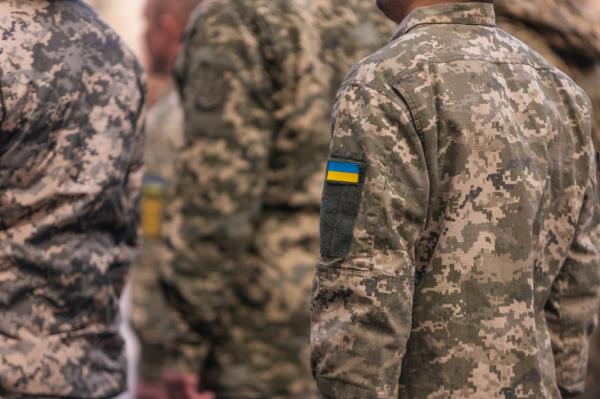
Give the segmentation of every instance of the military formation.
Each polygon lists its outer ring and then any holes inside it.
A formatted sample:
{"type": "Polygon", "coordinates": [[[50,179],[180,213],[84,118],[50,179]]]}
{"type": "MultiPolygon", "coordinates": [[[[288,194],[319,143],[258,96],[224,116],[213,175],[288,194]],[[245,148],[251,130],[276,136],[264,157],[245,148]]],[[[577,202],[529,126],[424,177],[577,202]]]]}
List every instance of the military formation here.
{"type": "Polygon", "coordinates": [[[138,399],[252,399],[573,398],[584,393],[588,356],[591,352],[586,398],[599,396],[600,339],[592,335],[597,322],[600,282],[600,247],[596,149],[600,143],[600,32],[586,3],[575,0],[495,1],[403,0],[333,0],[147,0],[145,40],[153,93],[144,119],[145,76],[118,36],[79,0],[7,0],[0,3],[0,261],[0,398],[112,398],[125,390],[125,358],[117,327],[117,305],[130,265],[133,303],[131,321],[141,344],[138,399]]]}

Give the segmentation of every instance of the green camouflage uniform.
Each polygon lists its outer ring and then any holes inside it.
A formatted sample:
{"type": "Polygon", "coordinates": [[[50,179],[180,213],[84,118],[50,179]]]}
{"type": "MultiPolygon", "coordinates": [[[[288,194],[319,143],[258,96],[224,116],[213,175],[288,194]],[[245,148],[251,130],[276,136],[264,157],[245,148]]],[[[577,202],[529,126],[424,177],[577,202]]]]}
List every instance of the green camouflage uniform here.
{"type": "Polygon", "coordinates": [[[403,21],[392,43],[355,66],[338,94],[333,119],[333,138],[321,213],[321,259],[317,267],[312,302],[312,365],[323,398],[458,398],[562,398],[582,390],[585,376],[589,333],[594,328],[600,284],[596,168],[591,132],[591,105],[588,96],[567,77],[516,39],[496,27],[493,6],[485,3],[460,3],[418,9],[403,21]]]}
{"type": "Polygon", "coordinates": [[[185,112],[185,148],[178,157],[178,177],[164,232],[174,253],[174,261],[163,268],[162,281],[171,303],[199,334],[210,342],[210,352],[204,362],[200,376],[202,387],[216,391],[218,398],[313,398],[316,392],[309,365],[309,339],[310,329],[309,298],[318,244],[318,217],[323,168],[329,143],[329,118],[335,84],[339,84],[352,64],[384,44],[394,29],[373,8],[366,7],[363,0],[329,2],[313,0],[205,0],[198,8],[188,30],[177,70],[185,112]],[[353,27],[360,27],[362,34],[358,36],[353,27]]]}
{"type": "Polygon", "coordinates": [[[117,35],[80,1],[5,0],[0,3],[0,361],[0,397],[5,398],[61,397],[78,398],[112,398],[125,389],[125,360],[122,341],[118,332],[118,304],[128,267],[133,258],[137,227],[137,203],[141,181],[142,138],[139,120],[144,98],[141,67],[117,35]]]}

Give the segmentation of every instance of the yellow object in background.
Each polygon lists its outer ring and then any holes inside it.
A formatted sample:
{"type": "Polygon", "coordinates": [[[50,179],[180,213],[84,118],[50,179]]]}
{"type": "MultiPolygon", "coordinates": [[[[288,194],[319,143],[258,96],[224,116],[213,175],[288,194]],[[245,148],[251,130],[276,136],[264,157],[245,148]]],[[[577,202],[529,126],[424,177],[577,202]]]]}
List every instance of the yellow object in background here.
{"type": "Polygon", "coordinates": [[[146,239],[158,239],[161,235],[162,223],[165,205],[165,180],[158,176],[150,176],[145,179],[142,192],[141,207],[141,221],[143,236],[146,239]]]}

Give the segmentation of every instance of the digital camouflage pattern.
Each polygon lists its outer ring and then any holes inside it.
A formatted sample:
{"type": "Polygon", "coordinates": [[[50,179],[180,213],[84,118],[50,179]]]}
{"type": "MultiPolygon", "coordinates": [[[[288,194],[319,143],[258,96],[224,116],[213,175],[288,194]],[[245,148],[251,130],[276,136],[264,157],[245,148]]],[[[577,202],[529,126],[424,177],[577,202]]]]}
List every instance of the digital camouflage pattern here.
{"type": "Polygon", "coordinates": [[[594,109],[594,121],[593,134],[596,148],[600,149],[600,91],[597,86],[600,79],[600,27],[593,11],[582,7],[581,0],[532,0],[528,1],[512,0],[496,0],[496,8],[498,16],[498,25],[524,42],[540,53],[555,66],[574,79],[576,83],[582,87],[591,98],[594,109]]]}
{"type": "Polygon", "coordinates": [[[0,396],[4,398],[30,397],[111,398],[125,390],[125,361],[122,341],[118,332],[118,302],[128,268],[134,254],[137,220],[136,204],[141,180],[142,137],[139,120],[144,98],[141,67],[116,34],[80,1],[5,0],[0,3],[0,275],[0,396]]]}
{"type": "Polygon", "coordinates": [[[594,326],[600,285],[596,169],[591,133],[591,104],[586,94],[567,77],[519,41],[496,27],[492,4],[464,3],[417,9],[402,24],[391,44],[355,66],[339,93],[335,107],[331,159],[359,166],[361,180],[356,184],[325,183],[321,219],[321,259],[317,268],[312,300],[312,365],[323,398],[563,398],[583,390],[589,335],[594,326]]]}
{"type": "Polygon", "coordinates": [[[170,189],[175,178],[174,166],[177,153],[183,148],[183,109],[176,89],[171,85],[163,93],[153,106],[147,110],[145,127],[146,137],[144,154],[145,164],[145,175],[142,193],[141,215],[143,239],[140,254],[132,269],[131,278],[132,296],[131,323],[140,342],[140,356],[138,374],[142,381],[159,381],[164,369],[175,370],[187,373],[195,373],[198,369],[198,360],[206,355],[206,346],[200,338],[177,313],[171,311],[162,294],[158,273],[161,262],[169,262],[172,256],[171,252],[160,238],[166,197],[166,192],[170,189]]]}
{"type": "Polygon", "coordinates": [[[164,233],[174,253],[174,260],[162,268],[162,283],[171,303],[194,330],[210,342],[210,353],[203,361],[200,379],[203,388],[216,391],[218,398],[314,398],[316,391],[309,364],[309,339],[310,329],[309,298],[318,244],[318,217],[323,168],[329,143],[329,119],[335,85],[340,83],[352,64],[383,45],[393,32],[392,26],[382,35],[381,17],[374,8],[365,7],[363,0],[343,1],[299,0],[204,0],[196,11],[188,30],[177,71],[185,112],[185,145],[178,157],[177,180],[164,233]],[[364,42],[357,42],[357,33],[352,27],[360,27],[364,42]]]}
{"type": "MultiPolygon", "coordinates": [[[[580,85],[591,98],[594,110],[593,133],[596,149],[600,149],[600,90],[598,90],[600,79],[600,28],[596,11],[592,2],[588,4],[580,0],[537,0],[524,2],[515,0],[496,0],[496,4],[499,26],[534,48],[557,67],[566,73],[580,85]]],[[[586,393],[582,398],[593,399],[600,397],[600,330],[597,329],[592,339],[586,393]]]]}

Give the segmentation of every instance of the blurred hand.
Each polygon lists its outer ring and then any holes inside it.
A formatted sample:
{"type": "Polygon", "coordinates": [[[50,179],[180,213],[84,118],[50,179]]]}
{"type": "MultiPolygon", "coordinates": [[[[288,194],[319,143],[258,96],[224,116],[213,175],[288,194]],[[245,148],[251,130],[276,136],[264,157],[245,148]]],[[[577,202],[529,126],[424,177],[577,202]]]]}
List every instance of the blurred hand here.
{"type": "Polygon", "coordinates": [[[214,393],[206,392],[197,392],[198,381],[197,376],[193,374],[182,373],[169,371],[163,373],[163,377],[168,399],[215,399],[214,393]]]}
{"type": "Polygon", "coordinates": [[[138,381],[135,397],[137,399],[169,399],[165,385],[161,382],[156,382],[138,381]]]}

